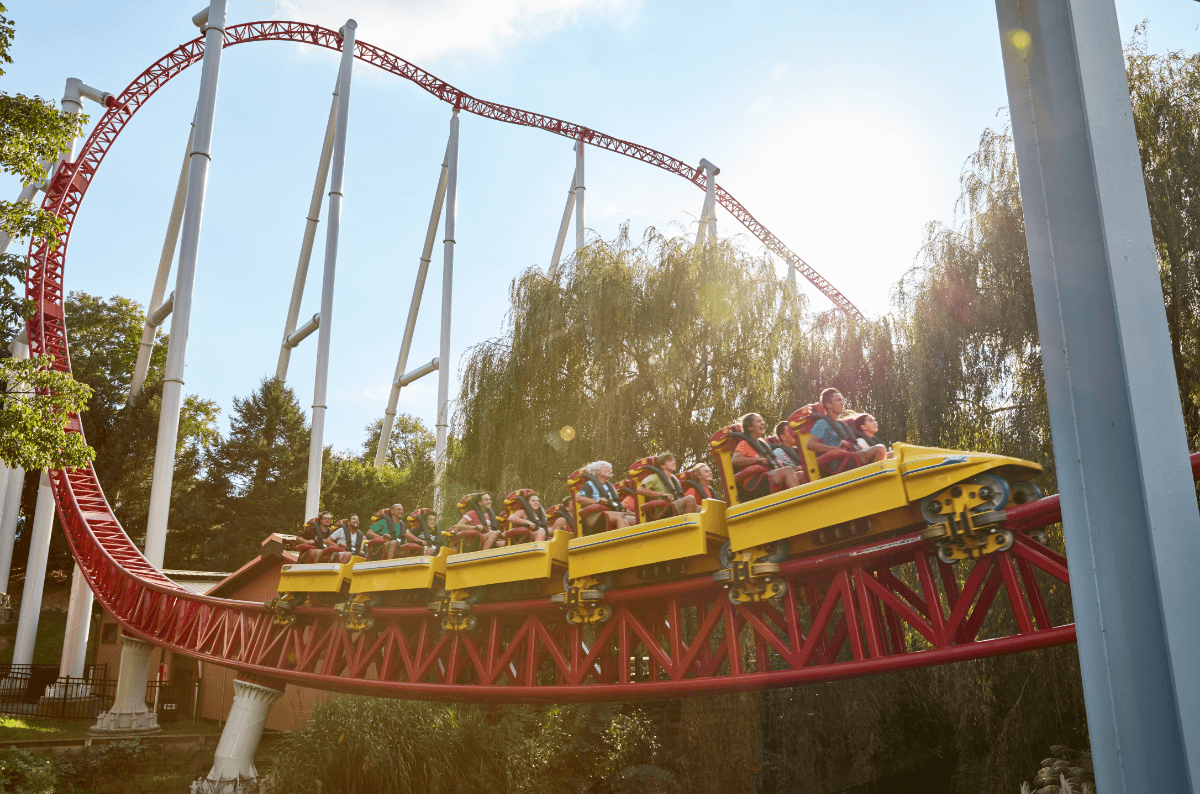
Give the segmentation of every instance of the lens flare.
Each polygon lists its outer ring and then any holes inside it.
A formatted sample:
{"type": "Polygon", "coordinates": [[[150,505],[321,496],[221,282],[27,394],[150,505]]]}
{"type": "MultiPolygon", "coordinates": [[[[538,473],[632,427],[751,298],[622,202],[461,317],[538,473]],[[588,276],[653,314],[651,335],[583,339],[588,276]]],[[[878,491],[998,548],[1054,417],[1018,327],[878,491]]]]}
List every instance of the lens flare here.
{"type": "Polygon", "coordinates": [[[1021,52],[1025,52],[1029,49],[1031,42],[1031,36],[1029,32],[1023,29],[1018,29],[1013,30],[1010,34],[1010,39],[1013,45],[1021,52]]]}
{"type": "Polygon", "coordinates": [[[575,430],[571,425],[566,425],[560,431],[560,437],[565,441],[571,441],[575,436],[575,430]]]}

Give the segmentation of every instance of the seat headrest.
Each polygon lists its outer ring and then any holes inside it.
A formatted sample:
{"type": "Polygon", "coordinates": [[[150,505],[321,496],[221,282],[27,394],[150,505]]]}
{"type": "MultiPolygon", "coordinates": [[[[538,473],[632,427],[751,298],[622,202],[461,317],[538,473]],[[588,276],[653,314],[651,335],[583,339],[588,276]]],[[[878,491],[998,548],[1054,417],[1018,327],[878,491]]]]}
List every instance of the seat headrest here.
{"type": "Polygon", "coordinates": [[[517,510],[524,509],[529,498],[538,495],[536,490],[526,488],[513,491],[504,498],[503,507],[503,513],[506,516],[517,510]]]}
{"type": "Polygon", "coordinates": [[[472,492],[460,498],[456,505],[459,518],[463,517],[468,511],[475,510],[478,505],[478,501],[484,492],[472,492]]]}
{"type": "Polygon", "coordinates": [[[422,528],[422,522],[428,516],[433,516],[436,524],[436,515],[432,508],[420,508],[413,511],[407,516],[406,521],[409,528],[414,529],[422,528]]]}
{"type": "Polygon", "coordinates": [[[732,434],[740,434],[744,432],[741,423],[734,423],[719,430],[710,437],[710,447],[713,453],[723,452],[728,453],[732,453],[736,447],[739,441],[738,437],[732,434]]]}
{"type": "Polygon", "coordinates": [[[810,432],[812,427],[815,423],[822,415],[819,410],[821,408],[820,404],[809,404],[798,409],[791,414],[788,420],[789,425],[796,433],[806,433],[810,432]]]}

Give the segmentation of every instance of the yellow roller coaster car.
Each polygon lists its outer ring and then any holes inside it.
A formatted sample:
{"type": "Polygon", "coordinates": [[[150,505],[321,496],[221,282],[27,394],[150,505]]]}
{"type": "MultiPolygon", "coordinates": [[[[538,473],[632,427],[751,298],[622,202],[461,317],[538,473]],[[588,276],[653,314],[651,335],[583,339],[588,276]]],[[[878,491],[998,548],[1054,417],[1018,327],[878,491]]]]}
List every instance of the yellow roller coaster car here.
{"type": "Polygon", "coordinates": [[[788,423],[798,435],[802,485],[742,502],[738,475],[732,464],[733,450],[744,437],[740,425],[725,427],[710,439],[730,503],[725,516],[730,543],[721,552],[723,569],[715,577],[729,586],[731,601],[750,602],[780,594],[783,583],[772,578],[787,556],[809,554],[873,536],[922,529],[922,537],[935,544],[939,558],[947,562],[978,557],[1010,548],[1013,542],[1012,532],[998,527],[1010,498],[1019,503],[1040,497],[1040,491],[1026,479],[1042,471],[1038,463],[1006,456],[897,444],[888,458],[824,477],[816,454],[807,447],[814,405],[795,411],[788,423]]]}

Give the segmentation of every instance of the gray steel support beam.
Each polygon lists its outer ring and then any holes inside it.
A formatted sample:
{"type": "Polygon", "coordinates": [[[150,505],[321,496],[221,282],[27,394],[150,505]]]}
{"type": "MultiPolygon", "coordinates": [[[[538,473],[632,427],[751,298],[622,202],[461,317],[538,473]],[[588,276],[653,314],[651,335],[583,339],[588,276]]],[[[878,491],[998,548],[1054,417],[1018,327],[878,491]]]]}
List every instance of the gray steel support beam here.
{"type": "Polygon", "coordinates": [[[1153,791],[1196,792],[1200,760],[1200,638],[1193,606],[1200,601],[1200,530],[1154,244],[1113,0],[996,0],[1058,475],[1086,704],[1098,790],[1108,793],[1153,791]]]}

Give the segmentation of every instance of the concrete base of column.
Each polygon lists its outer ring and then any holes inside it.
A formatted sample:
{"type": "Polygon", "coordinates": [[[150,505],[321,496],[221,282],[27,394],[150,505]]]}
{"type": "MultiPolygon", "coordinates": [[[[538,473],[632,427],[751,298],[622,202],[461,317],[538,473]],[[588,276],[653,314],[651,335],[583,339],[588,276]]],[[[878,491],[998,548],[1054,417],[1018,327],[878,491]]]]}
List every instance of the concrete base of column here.
{"type": "Polygon", "coordinates": [[[243,680],[234,680],[234,699],[215,754],[213,767],[205,778],[195,781],[191,787],[192,794],[247,794],[258,790],[258,774],[253,760],[271,705],[283,695],[283,691],[243,680]]]}
{"type": "Polygon", "coordinates": [[[157,714],[145,704],[145,693],[150,654],[154,646],[146,641],[123,634],[120,668],[116,693],[112,708],[99,714],[97,723],[88,732],[94,736],[117,737],[133,737],[158,733],[162,729],[158,726],[157,714]]]}

